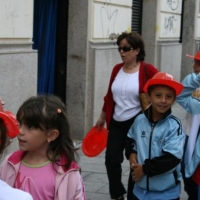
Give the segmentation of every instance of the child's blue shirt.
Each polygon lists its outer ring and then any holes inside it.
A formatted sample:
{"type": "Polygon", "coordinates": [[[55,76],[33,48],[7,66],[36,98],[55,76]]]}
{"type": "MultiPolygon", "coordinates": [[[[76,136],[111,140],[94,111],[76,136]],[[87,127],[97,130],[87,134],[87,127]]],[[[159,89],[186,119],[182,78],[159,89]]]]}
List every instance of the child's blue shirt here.
{"type": "Polygon", "coordinates": [[[199,90],[196,89],[200,87],[200,74],[198,74],[192,73],[185,77],[182,83],[184,86],[184,88],[180,95],[177,97],[176,101],[187,111],[192,114],[192,121],[189,128],[189,137],[186,150],[184,162],[185,164],[185,173],[186,177],[189,177],[193,175],[193,174],[200,162],[200,146],[199,127],[200,122],[196,119],[200,118],[198,115],[200,114],[200,105],[199,90]]]}

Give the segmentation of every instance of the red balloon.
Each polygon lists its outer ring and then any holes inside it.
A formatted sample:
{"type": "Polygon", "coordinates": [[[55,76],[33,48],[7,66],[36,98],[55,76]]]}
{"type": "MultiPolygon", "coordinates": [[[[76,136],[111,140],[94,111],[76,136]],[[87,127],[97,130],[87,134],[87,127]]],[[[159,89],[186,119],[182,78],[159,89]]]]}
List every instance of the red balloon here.
{"type": "Polygon", "coordinates": [[[12,112],[8,111],[0,111],[0,118],[3,119],[5,125],[7,129],[7,136],[11,138],[12,138],[16,137],[19,133],[18,123],[15,116],[12,112]]]}
{"type": "Polygon", "coordinates": [[[102,127],[101,127],[99,131],[98,129],[95,125],[87,134],[83,140],[82,145],[82,150],[85,155],[89,157],[93,157],[98,155],[99,154],[105,149],[107,142],[108,132],[106,128],[102,127]]]}

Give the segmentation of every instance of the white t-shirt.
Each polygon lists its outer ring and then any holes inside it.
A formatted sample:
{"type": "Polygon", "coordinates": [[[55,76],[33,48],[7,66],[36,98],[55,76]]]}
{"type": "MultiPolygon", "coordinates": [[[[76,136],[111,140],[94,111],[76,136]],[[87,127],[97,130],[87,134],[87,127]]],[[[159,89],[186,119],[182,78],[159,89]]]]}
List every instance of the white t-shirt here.
{"type": "Polygon", "coordinates": [[[33,199],[30,194],[21,190],[16,189],[11,187],[6,183],[1,180],[0,181],[0,200],[16,200],[14,199],[19,200],[33,200],[33,199]]]}
{"type": "Polygon", "coordinates": [[[113,118],[117,121],[125,121],[133,117],[141,111],[141,107],[139,99],[139,72],[131,73],[133,74],[126,73],[124,72],[122,68],[121,68],[114,81],[111,88],[113,94],[113,98],[116,104],[115,105],[113,118]]]}

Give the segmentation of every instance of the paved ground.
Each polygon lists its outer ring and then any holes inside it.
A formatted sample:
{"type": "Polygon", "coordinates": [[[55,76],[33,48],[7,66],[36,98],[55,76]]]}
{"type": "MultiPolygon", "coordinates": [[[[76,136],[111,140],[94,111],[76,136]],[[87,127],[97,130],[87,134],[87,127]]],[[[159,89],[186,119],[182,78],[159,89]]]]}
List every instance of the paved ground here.
{"type": "MultiPolygon", "coordinates": [[[[102,152],[99,156],[91,158],[85,156],[80,149],[79,151],[80,159],[80,163],[82,170],[82,175],[85,185],[86,194],[87,200],[110,200],[108,188],[108,180],[107,178],[106,171],[104,163],[105,162],[104,157],[105,152],[102,152]]],[[[185,112],[178,104],[174,104],[173,109],[173,113],[184,123],[185,112]]],[[[129,171],[129,166],[128,161],[125,160],[123,164],[123,174],[122,179],[125,186],[127,186],[129,171]]],[[[182,200],[187,200],[187,195],[182,188],[181,199],[182,200]]],[[[81,147],[81,141],[76,141],[76,144],[81,147]]],[[[183,188],[183,183],[182,186],[183,188]]]]}

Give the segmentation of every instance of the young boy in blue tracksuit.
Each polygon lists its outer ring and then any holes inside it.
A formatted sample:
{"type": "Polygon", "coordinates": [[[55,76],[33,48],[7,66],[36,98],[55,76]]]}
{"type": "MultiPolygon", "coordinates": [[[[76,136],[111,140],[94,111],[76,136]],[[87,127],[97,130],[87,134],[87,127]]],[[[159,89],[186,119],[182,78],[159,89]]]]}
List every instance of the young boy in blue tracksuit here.
{"type": "Polygon", "coordinates": [[[151,104],[151,106],[142,114],[136,118],[128,133],[126,148],[126,157],[130,160],[130,165],[133,170],[132,177],[135,184],[133,191],[134,196],[134,200],[178,200],[181,192],[181,184],[180,182],[182,178],[181,173],[181,167],[180,165],[183,154],[183,149],[185,140],[185,136],[182,131],[181,121],[171,114],[171,107],[175,100],[177,95],[182,91],[183,85],[174,80],[172,76],[163,72],[157,72],[152,79],[148,80],[143,90],[147,93],[147,97],[151,104]]]}

